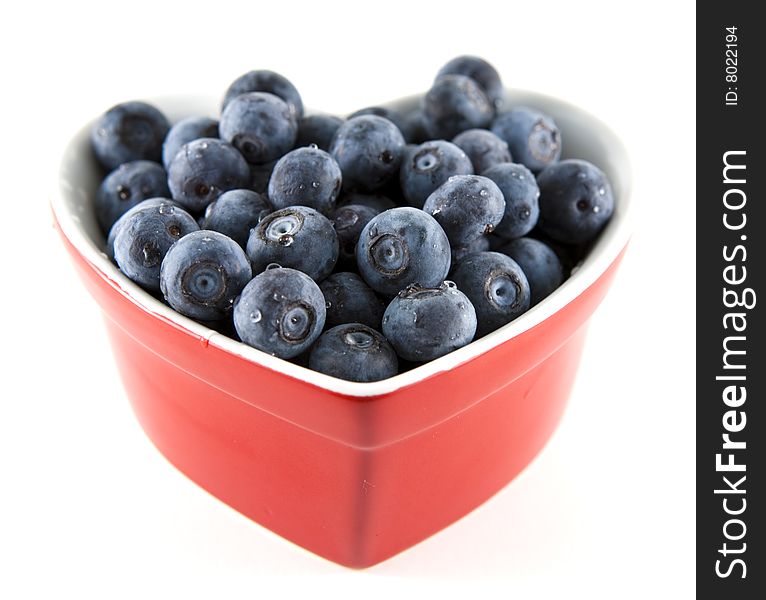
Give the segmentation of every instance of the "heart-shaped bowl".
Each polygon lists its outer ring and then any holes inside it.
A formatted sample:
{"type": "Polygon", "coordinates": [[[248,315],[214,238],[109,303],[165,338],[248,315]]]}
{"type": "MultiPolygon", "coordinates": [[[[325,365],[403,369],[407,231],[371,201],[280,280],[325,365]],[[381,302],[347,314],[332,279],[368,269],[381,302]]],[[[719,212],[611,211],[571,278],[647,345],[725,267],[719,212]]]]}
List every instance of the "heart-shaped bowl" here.
{"type": "MultiPolygon", "coordinates": [[[[312,552],[343,565],[363,568],[381,561],[426,538],[474,509],[511,481],[541,450],[559,421],[575,377],[589,319],[609,287],[630,236],[630,173],[626,151],[616,135],[596,118],[566,102],[530,92],[508,91],[507,105],[529,105],[553,115],[562,133],[564,156],[590,160],[610,177],[616,201],[615,214],[585,259],[563,285],[521,317],[461,349],[392,378],[374,383],[355,383],[326,376],[251,348],[178,314],[126,278],[104,253],[105,241],[94,216],[93,199],[103,174],[94,160],[89,141],[90,123],[76,134],[63,152],[57,190],[51,202],[57,227],[80,277],[100,306],[126,391],[140,424],[161,453],[192,480],[242,514],[312,552]]],[[[219,100],[215,98],[167,97],[149,100],[174,120],[191,115],[216,115],[219,100]]],[[[417,104],[418,96],[390,103],[402,110],[417,104]]]]}

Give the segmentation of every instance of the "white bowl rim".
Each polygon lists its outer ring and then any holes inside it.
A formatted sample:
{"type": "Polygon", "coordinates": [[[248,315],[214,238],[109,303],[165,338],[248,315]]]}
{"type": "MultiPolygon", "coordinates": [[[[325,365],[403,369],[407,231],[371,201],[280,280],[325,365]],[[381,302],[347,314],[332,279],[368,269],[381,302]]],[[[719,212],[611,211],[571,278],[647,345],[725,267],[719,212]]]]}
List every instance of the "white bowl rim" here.
{"type": "MultiPolygon", "coordinates": [[[[570,114],[591,132],[594,139],[600,139],[609,153],[610,168],[598,165],[606,171],[611,170],[616,204],[613,217],[584,261],[563,284],[548,297],[515,320],[487,335],[440,358],[385,380],[366,383],[353,382],[326,375],[276,357],[228,337],[180,314],[157,300],[122,274],[82,226],[82,220],[66,198],[74,192],[73,185],[60,174],[51,197],[51,206],[62,233],[86,261],[140,309],[169,321],[205,343],[257,364],[339,395],[355,397],[369,397],[386,395],[452,369],[481,355],[536,326],[574,300],[598,280],[626,247],[632,231],[631,175],[628,154],[622,143],[610,128],[592,115],[566,102],[538,93],[521,90],[508,90],[508,97],[517,104],[527,104],[546,107],[549,112],[561,115],[570,114]],[[619,190],[615,185],[614,172],[620,175],[619,190]]],[[[189,106],[190,96],[167,96],[145,100],[165,110],[172,104],[189,106]]],[[[62,157],[73,152],[91,127],[90,122],[67,141],[62,157]]],[[[206,113],[194,112],[189,114],[213,113],[217,108],[217,99],[194,95],[192,105],[208,107],[206,113]]],[[[417,95],[394,101],[388,105],[412,103],[421,96],[417,95]]],[[[566,149],[566,137],[562,135],[566,149]]]]}

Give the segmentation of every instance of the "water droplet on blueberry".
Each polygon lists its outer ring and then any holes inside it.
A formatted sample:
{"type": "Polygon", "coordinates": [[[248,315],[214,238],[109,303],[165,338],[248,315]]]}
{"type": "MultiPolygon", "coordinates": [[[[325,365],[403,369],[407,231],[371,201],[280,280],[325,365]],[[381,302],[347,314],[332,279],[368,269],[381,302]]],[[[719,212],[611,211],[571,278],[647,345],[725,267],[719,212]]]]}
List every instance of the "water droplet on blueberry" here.
{"type": "Polygon", "coordinates": [[[262,315],[261,311],[256,309],[256,310],[250,313],[249,317],[251,322],[255,324],[256,323],[260,322],[262,319],[262,315]]]}
{"type": "Polygon", "coordinates": [[[122,185],[119,185],[117,189],[117,193],[120,200],[129,200],[131,196],[131,192],[129,188],[122,185]]]}

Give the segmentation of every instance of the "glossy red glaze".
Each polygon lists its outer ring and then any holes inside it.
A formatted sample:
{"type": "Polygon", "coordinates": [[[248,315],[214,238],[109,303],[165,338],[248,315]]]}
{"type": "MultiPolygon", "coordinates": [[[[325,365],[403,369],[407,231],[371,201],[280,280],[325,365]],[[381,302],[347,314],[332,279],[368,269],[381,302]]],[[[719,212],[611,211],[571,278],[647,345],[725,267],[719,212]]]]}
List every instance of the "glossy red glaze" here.
{"type": "Polygon", "coordinates": [[[286,538],[330,560],[352,567],[370,566],[408,548],[465,515],[510,482],[539,452],[557,426],[573,383],[589,317],[605,294],[622,254],[586,290],[542,322],[462,364],[386,394],[368,397],[346,396],[306,382],[235,355],[137,304],[110,278],[89,261],[62,235],[81,278],[102,308],[119,369],[137,417],[148,436],[169,461],[198,484],[246,516],[286,538]]]}

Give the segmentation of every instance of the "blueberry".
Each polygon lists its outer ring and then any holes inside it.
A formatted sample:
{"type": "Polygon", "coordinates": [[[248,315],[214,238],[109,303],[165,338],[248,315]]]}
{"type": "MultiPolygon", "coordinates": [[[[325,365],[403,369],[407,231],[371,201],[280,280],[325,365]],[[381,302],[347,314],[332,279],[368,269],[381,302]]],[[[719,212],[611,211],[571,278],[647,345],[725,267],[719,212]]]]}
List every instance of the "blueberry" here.
{"type": "Polygon", "coordinates": [[[171,127],[163,143],[162,160],[165,168],[168,168],[172,160],[183,145],[196,139],[203,138],[219,138],[218,124],[217,120],[207,117],[188,117],[178,122],[171,127]]]}
{"type": "Polygon", "coordinates": [[[173,199],[192,212],[201,212],[225,191],[248,187],[250,172],[246,162],[235,148],[222,140],[210,138],[200,138],[183,145],[171,162],[168,171],[168,183],[173,199]]]}
{"type": "Polygon", "coordinates": [[[236,147],[250,164],[261,164],[275,160],[293,148],[297,134],[297,122],[294,118],[288,105],[281,99],[273,94],[262,92],[252,92],[237,96],[228,103],[221,116],[219,127],[221,137],[236,147]]]}
{"type": "Polygon", "coordinates": [[[261,219],[271,212],[272,208],[266,196],[247,189],[239,189],[225,192],[208,206],[200,225],[201,229],[217,231],[231,238],[244,249],[248,241],[250,230],[256,226],[261,219]]]}
{"type": "Polygon", "coordinates": [[[458,247],[467,245],[479,236],[491,233],[503,217],[505,206],[502,192],[493,181],[485,177],[474,175],[460,175],[452,177],[429,196],[422,209],[434,217],[443,228],[451,244],[458,247]]]}
{"type": "Polygon", "coordinates": [[[139,160],[149,160],[160,163],[163,141],[170,127],[168,120],[157,108],[144,102],[132,101],[116,105],[103,114],[93,125],[90,134],[91,144],[96,157],[101,165],[110,171],[124,163],[139,160]]]}
{"type": "Polygon", "coordinates": [[[497,252],[479,252],[465,257],[456,267],[451,275],[452,279],[471,301],[475,308],[478,321],[477,338],[482,337],[514,319],[526,311],[530,305],[530,289],[528,281],[520,266],[508,256],[497,252]]]}
{"type": "Polygon", "coordinates": [[[499,108],[503,104],[504,90],[499,74],[493,66],[483,59],[473,56],[460,56],[451,60],[440,69],[437,75],[437,79],[445,75],[462,75],[467,76],[474,80],[485,93],[495,109],[499,108]]]}
{"type": "Polygon", "coordinates": [[[427,130],[423,111],[421,105],[403,114],[402,118],[404,122],[404,126],[407,133],[405,137],[407,143],[418,144],[428,141],[430,137],[427,130]]]}
{"type": "Polygon", "coordinates": [[[540,173],[537,180],[540,190],[540,228],[553,239],[568,244],[581,244],[594,239],[610,218],[614,209],[614,201],[611,187],[604,173],[592,164],[583,160],[569,159],[552,165],[540,173]]]}
{"type": "Polygon", "coordinates": [[[344,121],[342,118],[332,115],[326,115],[320,114],[305,117],[300,120],[298,124],[298,130],[295,147],[304,147],[314,145],[323,150],[328,151],[333,137],[337,130],[344,121]]]}
{"type": "Polygon", "coordinates": [[[426,128],[432,138],[451,139],[463,131],[474,128],[484,128],[489,125],[494,114],[494,110],[486,95],[474,80],[462,75],[445,75],[437,79],[423,99],[423,111],[426,128]]]}
{"type": "Polygon", "coordinates": [[[264,92],[272,94],[280,98],[288,105],[292,118],[297,121],[303,116],[303,104],[299,92],[289,80],[280,74],[267,70],[255,70],[244,74],[235,80],[226,91],[222,106],[222,112],[232,100],[242,94],[253,92],[264,92]]]}
{"type": "MultiPolygon", "coordinates": [[[[562,265],[565,280],[572,272],[586,257],[591,244],[587,243],[581,244],[566,244],[555,240],[542,231],[538,225],[528,236],[543,243],[553,250],[562,265]]],[[[498,245],[498,251],[501,251],[505,244],[498,245]]]]}
{"type": "Polygon", "coordinates": [[[518,107],[497,116],[492,123],[491,131],[506,142],[515,162],[523,164],[534,173],[538,173],[542,169],[558,160],[561,153],[561,138],[559,130],[552,118],[536,110],[526,107],[518,107]]]}
{"type": "Polygon", "coordinates": [[[452,264],[453,268],[465,257],[476,252],[484,252],[490,250],[490,236],[483,235],[462,246],[452,247],[452,264]]]}
{"type": "Polygon", "coordinates": [[[140,160],[122,164],[109,174],[102,182],[96,194],[95,201],[95,211],[98,222],[103,232],[107,233],[116,220],[129,209],[146,199],[156,197],[166,197],[170,195],[167,183],[167,172],[156,162],[140,160]]]}
{"type": "Polygon", "coordinates": [[[172,206],[176,208],[182,209],[181,205],[168,198],[157,197],[144,200],[135,205],[118,218],[109,230],[105,247],[105,253],[114,261],[114,242],[121,226],[131,215],[140,210],[152,207],[156,208],[164,204],[172,206]]]}
{"type": "Polygon", "coordinates": [[[493,166],[484,172],[484,176],[495,182],[502,192],[505,200],[505,210],[503,218],[500,223],[495,229],[495,234],[505,239],[512,239],[522,237],[531,231],[537,223],[540,211],[538,202],[540,191],[535,177],[525,166],[515,163],[506,163],[493,166]]]}
{"type": "Polygon", "coordinates": [[[531,293],[530,306],[534,306],[560,286],[564,278],[564,274],[562,264],[554,250],[544,243],[532,238],[525,237],[509,241],[499,250],[509,256],[520,266],[527,278],[531,293]]]}
{"type": "Polygon", "coordinates": [[[406,119],[404,115],[398,111],[390,108],[377,106],[373,106],[358,110],[347,117],[350,119],[358,116],[369,115],[376,115],[387,119],[393,123],[400,131],[406,143],[409,142],[412,133],[410,130],[410,121],[406,119]]]}
{"type": "Polygon", "coordinates": [[[473,165],[475,173],[483,175],[486,170],[497,164],[510,163],[512,159],[507,143],[492,132],[484,129],[469,129],[457,135],[452,141],[465,152],[473,165]]]}
{"type": "Polygon", "coordinates": [[[401,291],[391,302],[384,313],[382,331],[400,357],[408,361],[423,362],[437,358],[470,343],[474,337],[477,326],[477,315],[470,300],[450,282],[444,282],[439,287],[428,288],[417,285],[412,285],[401,291]]]}
{"type": "Polygon", "coordinates": [[[337,197],[341,187],[342,177],[340,167],[330,154],[318,148],[305,147],[292,150],[279,159],[274,168],[268,185],[268,195],[275,209],[298,205],[311,207],[327,215],[334,209],[337,197]]]}
{"type": "Polygon", "coordinates": [[[323,333],[311,350],[308,368],[328,375],[355,382],[368,382],[380,380],[395,376],[398,371],[398,358],[393,348],[381,333],[363,324],[351,323],[336,326],[323,333]]]}
{"type": "Polygon", "coordinates": [[[274,212],[264,217],[251,232],[246,249],[252,264],[254,273],[259,273],[272,264],[300,270],[316,281],[320,281],[331,273],[338,259],[339,247],[337,236],[330,220],[312,208],[301,206],[292,206],[274,212]]]}
{"type": "Polygon", "coordinates": [[[326,328],[346,323],[361,323],[376,329],[380,328],[382,318],[385,306],[370,287],[355,273],[347,272],[338,272],[332,274],[319,284],[326,301],[326,328]]]}
{"type": "Polygon", "coordinates": [[[234,300],[252,277],[251,267],[243,249],[232,239],[216,231],[200,230],[189,233],[171,246],[162,261],[160,275],[160,288],[167,302],[178,312],[193,319],[208,320],[222,319],[231,314],[234,300]]]}
{"type": "Polygon", "coordinates": [[[268,194],[268,185],[274,168],[278,162],[277,160],[257,165],[249,164],[250,172],[250,188],[254,191],[264,194],[268,194]]]}
{"type": "Polygon", "coordinates": [[[160,291],[160,269],[162,261],[170,247],[184,236],[199,229],[198,224],[190,214],[170,203],[162,203],[137,207],[119,223],[114,240],[114,252],[115,260],[123,273],[129,278],[144,288],[151,291],[160,291]]]}
{"type": "Polygon", "coordinates": [[[400,131],[390,120],[374,115],[363,115],[346,121],[337,130],[331,144],[330,152],[341,168],[344,188],[354,191],[371,192],[381,188],[398,170],[401,162],[405,142],[400,131]]]}
{"type": "Polygon", "coordinates": [[[331,216],[339,242],[339,255],[338,266],[347,269],[356,269],[356,245],[363,229],[368,222],[380,212],[365,205],[347,205],[336,209],[331,216]]]}
{"type": "Polygon", "coordinates": [[[409,207],[389,209],[375,217],[363,228],[356,250],[357,263],[360,273],[369,286],[378,293],[391,297],[411,284],[417,283],[425,287],[438,286],[448,274],[451,260],[449,241],[444,231],[435,219],[421,210],[409,207]]]}
{"type": "Polygon", "coordinates": [[[370,207],[378,212],[382,212],[391,208],[395,208],[397,205],[392,199],[380,194],[364,194],[356,192],[342,192],[338,199],[337,204],[338,207],[353,205],[361,205],[370,207]]]}
{"type": "Polygon", "coordinates": [[[408,149],[405,153],[399,173],[401,190],[408,203],[417,208],[422,208],[425,201],[431,193],[443,184],[453,175],[466,175],[475,173],[472,164],[464,151],[454,144],[443,140],[433,140],[408,149]]]}
{"type": "Polygon", "coordinates": [[[290,268],[271,268],[256,276],[246,285],[234,306],[233,319],[237,334],[244,343],[281,358],[287,359],[296,357],[309,348],[320,335],[324,326],[326,313],[324,296],[316,283],[304,273],[290,268]]]}

